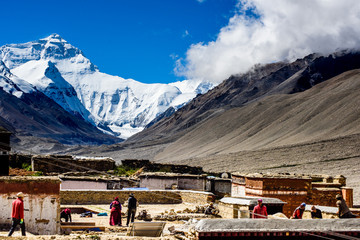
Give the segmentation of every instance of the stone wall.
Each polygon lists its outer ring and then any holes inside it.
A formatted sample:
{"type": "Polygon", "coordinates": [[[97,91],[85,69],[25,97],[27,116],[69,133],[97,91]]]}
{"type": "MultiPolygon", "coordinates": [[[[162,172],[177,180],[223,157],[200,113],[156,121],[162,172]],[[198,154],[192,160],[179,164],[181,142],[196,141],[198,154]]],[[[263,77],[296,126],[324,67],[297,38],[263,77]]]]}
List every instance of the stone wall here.
{"type": "Polygon", "coordinates": [[[218,206],[219,211],[219,215],[223,218],[227,219],[238,218],[250,218],[250,213],[249,206],[245,206],[234,204],[228,204],[220,202],[219,202],[217,208],[218,206]]]}
{"type": "Polygon", "coordinates": [[[24,221],[26,226],[26,230],[34,234],[46,235],[59,234],[60,230],[59,215],[60,217],[60,197],[59,193],[60,189],[60,180],[56,177],[0,177],[0,225],[5,226],[10,230],[11,222],[11,209],[12,203],[16,198],[16,193],[21,192],[25,193],[24,202],[24,221]]]}
{"type": "Polygon", "coordinates": [[[205,204],[214,198],[213,194],[205,192],[171,190],[165,191],[160,190],[140,191],[127,191],[105,190],[62,190],[60,193],[60,198],[61,204],[75,205],[82,204],[110,204],[116,196],[119,197],[120,202],[122,203],[126,202],[129,197],[130,192],[134,194],[140,204],[176,204],[184,202],[200,204],[205,204]]]}
{"type": "Polygon", "coordinates": [[[204,190],[211,192],[220,197],[229,196],[231,196],[232,186],[232,184],[231,179],[219,178],[212,178],[208,177],[206,181],[206,189],[204,190]]]}
{"type": "Polygon", "coordinates": [[[179,173],[200,174],[204,173],[202,167],[194,167],[186,165],[165,164],[155,163],[151,162],[148,160],[127,159],[126,159],[121,161],[123,166],[128,166],[132,168],[140,168],[144,167],[144,171],[151,172],[166,172],[179,173]]]}
{"type": "Polygon", "coordinates": [[[21,154],[11,153],[10,156],[10,167],[15,168],[22,168],[23,164],[30,165],[31,165],[31,161],[32,155],[21,154]]]}
{"type": "Polygon", "coordinates": [[[53,172],[58,173],[62,173],[74,171],[85,172],[90,170],[97,171],[105,172],[109,170],[113,170],[115,167],[115,161],[110,158],[77,158],[72,156],[60,155],[55,155],[43,156],[37,155],[32,157],[31,164],[32,162],[32,171],[40,171],[44,173],[49,173],[53,172]]]}
{"type": "Polygon", "coordinates": [[[206,204],[215,200],[215,195],[211,193],[207,192],[197,191],[188,191],[182,190],[184,191],[177,191],[180,195],[183,202],[189,203],[200,204],[206,204]]]}

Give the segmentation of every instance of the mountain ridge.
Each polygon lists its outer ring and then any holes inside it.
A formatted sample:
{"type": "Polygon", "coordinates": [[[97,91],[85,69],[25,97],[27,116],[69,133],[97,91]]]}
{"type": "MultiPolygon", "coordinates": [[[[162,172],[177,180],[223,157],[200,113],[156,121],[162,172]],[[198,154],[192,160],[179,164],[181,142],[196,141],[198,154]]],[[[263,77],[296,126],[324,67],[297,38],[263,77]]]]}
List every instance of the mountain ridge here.
{"type": "Polygon", "coordinates": [[[286,94],[268,96],[260,101],[252,103],[243,107],[230,109],[217,116],[202,123],[190,132],[185,134],[167,147],[160,153],[155,156],[154,161],[178,161],[190,158],[203,157],[219,154],[226,154],[259,149],[283,146],[290,144],[299,144],[306,141],[311,142],[360,133],[360,110],[357,106],[360,101],[357,93],[360,89],[360,70],[354,70],[346,72],[305,91],[290,95],[286,94]],[[331,94],[331,98],[325,96],[331,94]],[[309,107],[310,103],[314,106],[309,107]],[[342,107],[346,104],[346,108],[342,107]]]}
{"type": "Polygon", "coordinates": [[[169,118],[163,119],[144,131],[129,138],[127,142],[150,141],[154,140],[154,135],[158,139],[174,138],[174,139],[186,133],[193,126],[207,119],[217,115],[230,108],[243,106],[267,96],[277,94],[292,94],[306,90],[330,78],[348,70],[360,68],[360,52],[351,50],[347,50],[324,56],[317,54],[312,54],[302,59],[299,59],[291,63],[274,63],[266,65],[259,65],[248,72],[237,76],[233,76],[223,82],[208,92],[195,98],[169,118]]]}
{"type": "Polygon", "coordinates": [[[46,38],[22,44],[10,44],[0,47],[0,58],[13,73],[22,79],[31,83],[65,108],[68,112],[80,116],[106,133],[125,139],[137,132],[141,131],[147,124],[170,107],[177,109],[199,93],[206,92],[213,85],[199,80],[178,82],[167,84],[144,84],[131,79],[125,79],[100,72],[98,68],[87,58],[81,50],[73,46],[57,34],[53,34],[46,38]],[[56,85],[56,81],[44,81],[50,77],[45,75],[50,61],[53,72],[58,71],[57,76],[72,86],[73,90],[69,87],[65,88],[56,85]],[[70,92],[73,98],[66,97],[70,92]],[[59,100],[55,95],[64,97],[59,100]],[[46,92],[51,88],[53,92],[46,92]],[[72,91],[76,91],[76,96],[72,91]],[[54,93],[55,88],[57,93],[54,93]]]}

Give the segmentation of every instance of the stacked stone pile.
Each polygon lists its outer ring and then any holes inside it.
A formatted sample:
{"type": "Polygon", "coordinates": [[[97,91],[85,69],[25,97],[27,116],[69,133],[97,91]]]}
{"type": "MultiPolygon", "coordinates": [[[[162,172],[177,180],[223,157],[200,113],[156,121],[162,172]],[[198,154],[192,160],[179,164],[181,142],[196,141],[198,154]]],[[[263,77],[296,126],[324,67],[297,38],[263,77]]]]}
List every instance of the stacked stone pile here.
{"type": "Polygon", "coordinates": [[[185,210],[175,212],[174,209],[170,209],[170,211],[166,211],[164,212],[159,215],[154,216],[154,220],[165,221],[187,221],[191,219],[198,218],[215,218],[219,216],[210,215],[206,215],[204,214],[205,210],[208,205],[197,205],[194,210],[192,210],[188,208],[184,209],[185,210]]]}

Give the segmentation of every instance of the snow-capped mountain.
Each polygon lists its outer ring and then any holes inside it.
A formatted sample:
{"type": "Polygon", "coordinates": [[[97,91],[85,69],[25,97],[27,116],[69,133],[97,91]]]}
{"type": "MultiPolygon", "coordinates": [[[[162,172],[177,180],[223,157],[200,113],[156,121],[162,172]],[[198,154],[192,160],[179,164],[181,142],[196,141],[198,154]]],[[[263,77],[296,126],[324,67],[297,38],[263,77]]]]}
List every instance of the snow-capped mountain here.
{"type": "Polygon", "coordinates": [[[6,92],[19,98],[25,93],[30,93],[34,91],[36,91],[31,84],[19,78],[11,73],[9,68],[5,65],[3,61],[0,60],[0,88],[6,92]]]}
{"type": "MultiPolygon", "coordinates": [[[[0,63],[0,121],[2,126],[4,126],[13,133],[13,139],[16,143],[17,147],[29,143],[37,149],[36,142],[46,148],[51,148],[59,143],[66,144],[82,144],[86,145],[111,144],[121,141],[121,139],[105,134],[98,129],[92,124],[86,122],[83,118],[70,113],[31,84],[21,79],[12,73],[1,60],[0,63]]],[[[24,150],[28,152],[32,150],[25,146],[24,150]]]]}
{"type": "Polygon", "coordinates": [[[78,49],[73,46],[56,34],[53,34],[46,38],[31,42],[20,44],[11,44],[0,47],[0,58],[13,74],[20,78],[25,80],[52,99],[70,113],[80,116],[103,131],[113,134],[125,139],[141,130],[152,120],[170,107],[178,108],[198,94],[208,91],[212,86],[199,80],[178,82],[169,84],[146,84],[130,79],[125,79],[100,72],[98,68],[78,49]]]}

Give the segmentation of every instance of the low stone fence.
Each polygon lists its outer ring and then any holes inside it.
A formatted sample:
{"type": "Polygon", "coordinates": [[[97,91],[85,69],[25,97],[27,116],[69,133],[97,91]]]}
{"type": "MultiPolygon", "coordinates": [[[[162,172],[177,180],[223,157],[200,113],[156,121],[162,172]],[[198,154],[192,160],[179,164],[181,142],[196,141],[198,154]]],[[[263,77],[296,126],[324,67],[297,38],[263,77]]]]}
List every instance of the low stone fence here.
{"type": "Polygon", "coordinates": [[[195,191],[179,190],[160,190],[138,191],[95,190],[60,190],[60,201],[62,205],[75,205],[98,204],[110,204],[116,196],[118,197],[121,203],[125,203],[128,198],[130,193],[133,193],[139,204],[176,204],[184,202],[191,203],[201,204],[205,204],[212,200],[215,197],[212,193],[195,191]]]}
{"type": "Polygon", "coordinates": [[[183,190],[179,191],[175,191],[179,193],[183,202],[189,203],[202,204],[206,204],[215,200],[215,196],[213,193],[197,191],[186,190],[183,190]]]}

